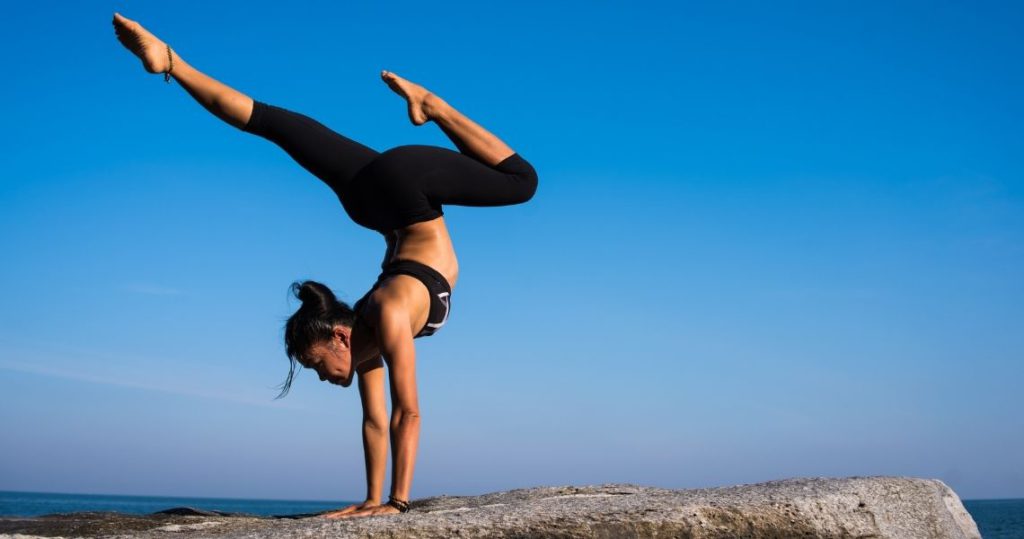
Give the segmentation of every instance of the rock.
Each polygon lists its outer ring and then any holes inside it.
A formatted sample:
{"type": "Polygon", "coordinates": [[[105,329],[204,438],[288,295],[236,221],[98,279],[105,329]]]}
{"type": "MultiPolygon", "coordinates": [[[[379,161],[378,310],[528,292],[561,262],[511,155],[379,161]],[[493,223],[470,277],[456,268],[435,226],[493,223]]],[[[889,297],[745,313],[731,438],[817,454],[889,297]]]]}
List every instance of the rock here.
{"type": "Polygon", "coordinates": [[[206,510],[189,507],[177,507],[152,513],[152,515],[167,515],[190,516],[256,516],[242,513],[235,513],[213,510],[206,510]]]}
{"type": "Polygon", "coordinates": [[[0,519],[0,532],[53,536],[117,537],[205,537],[229,539],[285,537],[418,538],[620,538],[633,537],[686,538],[900,538],[981,538],[976,525],[955,493],[939,480],[890,477],[854,477],[839,479],[820,478],[794,479],[711,489],[675,490],[629,485],[609,485],[578,487],[541,487],[474,496],[443,496],[413,501],[410,513],[345,520],[211,515],[195,510],[135,517],[106,513],[81,513],[24,519],[0,519]]]}
{"type": "MultiPolygon", "coordinates": [[[[138,515],[113,512],[78,512],[65,514],[55,514],[32,518],[22,518],[4,517],[0,518],[0,539],[12,536],[6,534],[49,537],[85,537],[154,536],[149,533],[166,527],[187,526],[215,521],[216,518],[240,521],[244,518],[169,515],[156,513],[149,515],[138,515]]],[[[262,522],[266,519],[249,517],[252,522],[262,522]]]]}

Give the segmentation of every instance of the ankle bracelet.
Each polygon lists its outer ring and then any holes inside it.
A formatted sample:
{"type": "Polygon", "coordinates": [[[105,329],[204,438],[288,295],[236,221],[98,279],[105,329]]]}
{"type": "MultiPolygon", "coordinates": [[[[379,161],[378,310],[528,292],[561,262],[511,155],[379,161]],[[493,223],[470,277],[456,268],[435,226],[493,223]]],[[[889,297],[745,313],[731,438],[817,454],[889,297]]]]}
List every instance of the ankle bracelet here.
{"type": "Polygon", "coordinates": [[[164,73],[165,77],[165,82],[170,83],[170,74],[173,69],[173,60],[171,52],[171,48],[165,44],[167,51],[168,58],[169,62],[169,66],[168,70],[164,73]]]}
{"type": "Polygon", "coordinates": [[[394,496],[389,496],[389,499],[386,505],[389,505],[397,509],[402,513],[408,512],[410,508],[408,501],[404,501],[393,497],[394,496]]]}

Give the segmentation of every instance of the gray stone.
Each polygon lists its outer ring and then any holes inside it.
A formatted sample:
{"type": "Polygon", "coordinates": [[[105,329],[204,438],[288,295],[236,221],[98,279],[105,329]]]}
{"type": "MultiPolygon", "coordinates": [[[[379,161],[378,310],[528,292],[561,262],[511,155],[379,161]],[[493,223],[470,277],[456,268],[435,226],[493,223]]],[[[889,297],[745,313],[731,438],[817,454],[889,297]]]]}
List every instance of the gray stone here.
{"type": "Polygon", "coordinates": [[[823,538],[981,538],[976,526],[956,494],[939,480],[891,477],[856,477],[839,479],[821,478],[795,479],[711,489],[673,490],[632,485],[609,485],[578,487],[541,487],[474,496],[442,496],[413,501],[410,513],[343,520],[317,518],[260,518],[246,515],[224,516],[192,510],[125,518],[122,530],[114,519],[90,526],[84,512],[66,516],[77,520],[77,526],[61,528],[51,516],[34,519],[0,519],[0,533],[57,536],[169,538],[211,537],[225,539],[287,537],[326,538],[573,538],[823,538]],[[26,522],[40,523],[50,518],[46,526],[25,526],[26,522]],[[142,526],[144,519],[151,519],[148,527],[142,526]]]}

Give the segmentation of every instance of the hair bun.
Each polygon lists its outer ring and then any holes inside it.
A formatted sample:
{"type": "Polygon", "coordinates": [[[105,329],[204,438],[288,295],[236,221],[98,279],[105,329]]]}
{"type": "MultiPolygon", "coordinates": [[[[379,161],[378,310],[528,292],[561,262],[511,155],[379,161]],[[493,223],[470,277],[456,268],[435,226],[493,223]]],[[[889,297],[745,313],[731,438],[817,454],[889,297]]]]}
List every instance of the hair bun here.
{"type": "Polygon", "coordinates": [[[307,308],[312,309],[318,312],[326,312],[337,301],[335,296],[329,288],[318,282],[314,281],[294,282],[291,287],[293,293],[303,304],[302,308],[307,308]]]}

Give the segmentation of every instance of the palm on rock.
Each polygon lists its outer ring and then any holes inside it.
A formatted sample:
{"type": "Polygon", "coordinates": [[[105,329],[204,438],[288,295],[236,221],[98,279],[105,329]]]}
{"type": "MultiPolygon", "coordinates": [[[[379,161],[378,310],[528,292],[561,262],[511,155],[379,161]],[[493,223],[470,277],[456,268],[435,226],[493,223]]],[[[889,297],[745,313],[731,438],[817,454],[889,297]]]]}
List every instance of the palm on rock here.
{"type": "Polygon", "coordinates": [[[320,515],[321,517],[331,519],[339,519],[400,513],[398,510],[390,505],[383,505],[365,502],[362,504],[352,505],[341,510],[320,515]]]}

